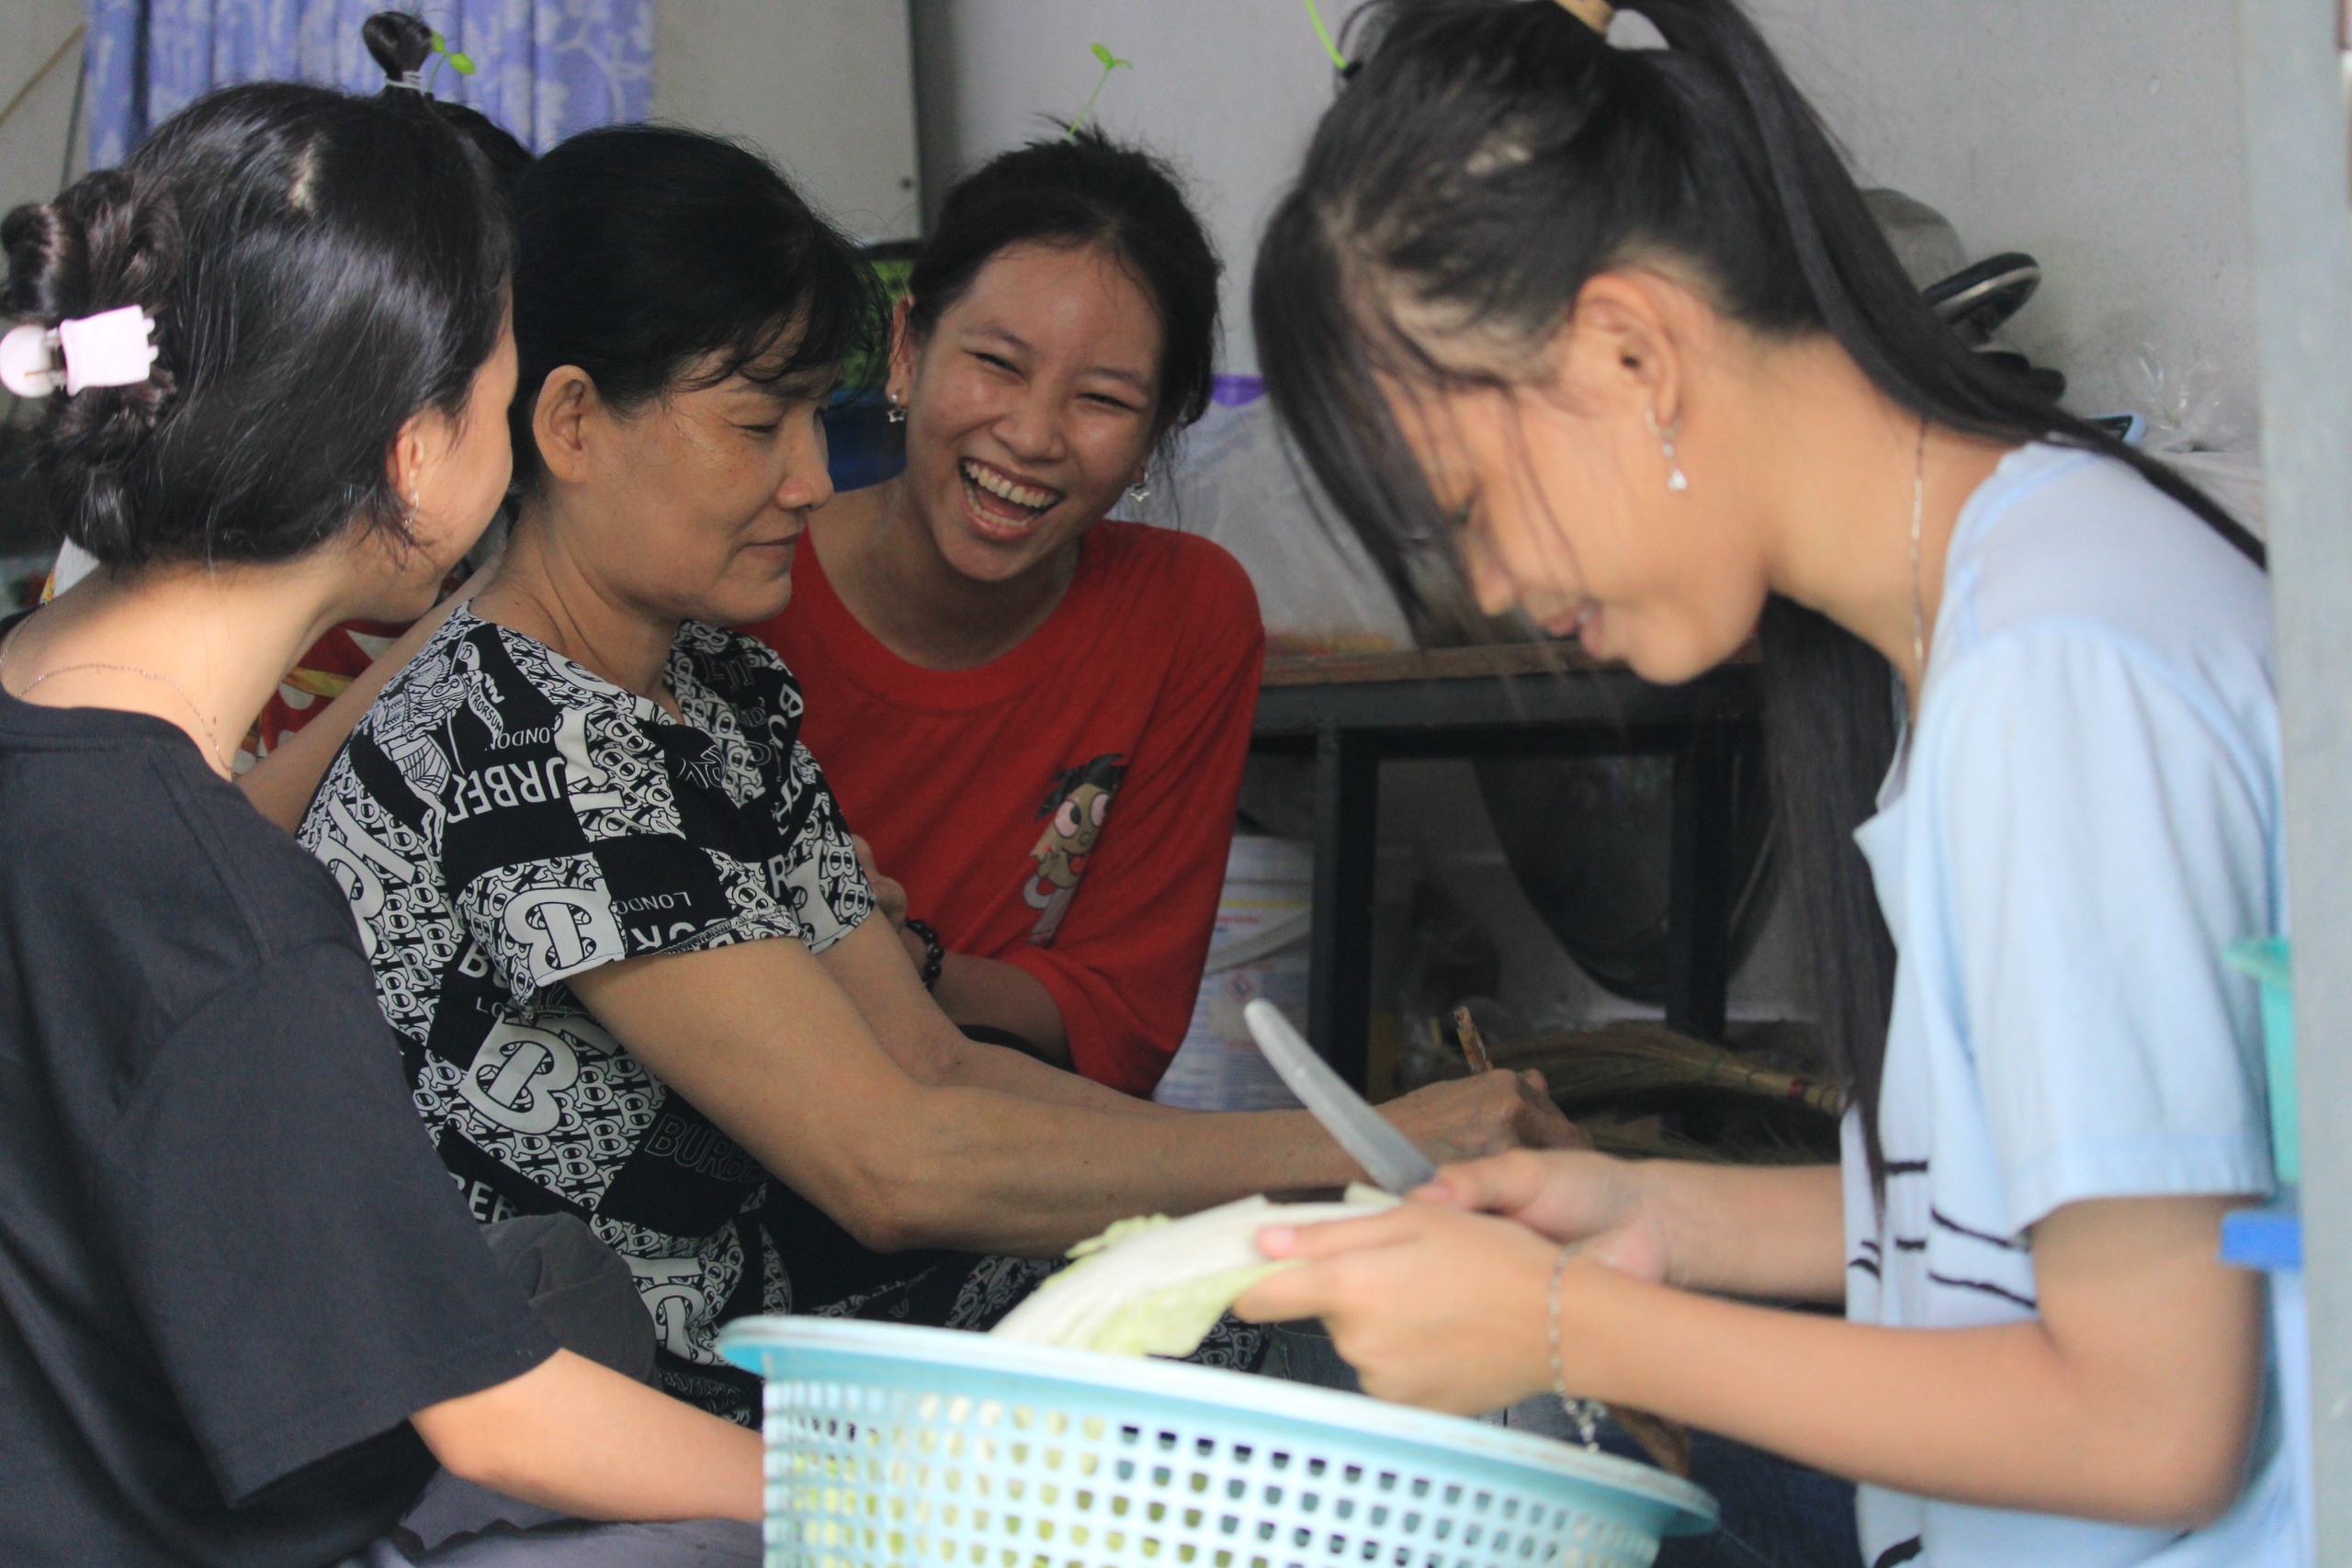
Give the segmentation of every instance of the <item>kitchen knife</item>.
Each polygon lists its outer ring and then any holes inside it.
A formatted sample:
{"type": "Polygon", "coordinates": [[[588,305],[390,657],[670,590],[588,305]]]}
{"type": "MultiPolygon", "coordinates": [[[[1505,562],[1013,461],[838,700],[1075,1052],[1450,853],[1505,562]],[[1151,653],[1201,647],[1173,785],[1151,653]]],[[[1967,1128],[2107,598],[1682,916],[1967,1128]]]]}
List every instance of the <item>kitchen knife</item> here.
{"type": "MultiPolygon", "coordinates": [[[[1427,1183],[1437,1174],[1431,1162],[1385,1118],[1339,1077],[1270,1001],[1259,998],[1244,1007],[1244,1018],[1263,1055],[1294,1093],[1381,1189],[1401,1196],[1427,1183]]],[[[1688,1429],[1657,1416],[1618,1405],[1604,1406],[1655,1461],[1670,1472],[1687,1479],[1690,1473],[1690,1440],[1688,1429]]]]}
{"type": "Polygon", "coordinates": [[[1373,1183],[1389,1193],[1403,1195],[1432,1180],[1437,1173],[1434,1165],[1398,1130],[1341,1080],[1270,1001],[1259,998],[1244,1007],[1244,1019],[1262,1053],[1288,1088],[1366,1172],[1373,1183]]]}

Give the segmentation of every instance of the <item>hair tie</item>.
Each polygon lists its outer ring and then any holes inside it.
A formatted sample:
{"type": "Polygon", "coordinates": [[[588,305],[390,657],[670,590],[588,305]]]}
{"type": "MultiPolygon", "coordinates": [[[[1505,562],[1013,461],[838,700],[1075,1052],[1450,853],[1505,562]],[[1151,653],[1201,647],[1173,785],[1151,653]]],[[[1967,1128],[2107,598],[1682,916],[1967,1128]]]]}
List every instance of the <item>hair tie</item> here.
{"type": "Polygon", "coordinates": [[[21,398],[44,398],[62,389],[69,397],[89,388],[128,386],[148,381],[159,351],[153,342],[155,321],[141,306],[129,305],[86,317],[62,320],[53,330],[27,322],[0,336],[0,384],[21,398]]]}
{"type": "Polygon", "coordinates": [[[389,77],[387,84],[388,88],[400,88],[422,94],[428,94],[423,70],[419,68],[410,70],[397,76],[389,77]]]}
{"type": "Polygon", "coordinates": [[[1615,13],[1615,7],[1606,0],[1556,0],[1562,7],[1605,38],[1615,13]]]}

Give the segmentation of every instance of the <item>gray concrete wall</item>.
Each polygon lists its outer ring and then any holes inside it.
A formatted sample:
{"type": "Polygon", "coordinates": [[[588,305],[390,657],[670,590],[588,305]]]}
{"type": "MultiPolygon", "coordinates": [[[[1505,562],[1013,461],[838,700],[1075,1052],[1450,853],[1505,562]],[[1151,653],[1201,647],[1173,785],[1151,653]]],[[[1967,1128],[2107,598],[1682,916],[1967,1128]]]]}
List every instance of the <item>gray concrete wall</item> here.
{"type": "MultiPolygon", "coordinates": [[[[2044,261],[2049,279],[2014,333],[2021,347],[2075,376],[2086,408],[2114,406],[2127,389],[2120,367],[2145,345],[2173,381],[2186,374],[2214,389],[2222,419],[2249,439],[2256,401],[2245,198],[2231,0],[2049,5],[2018,0],[1752,0],[1761,21],[1869,182],[1900,186],[1952,218],[1973,256],[2025,248],[2044,261]]],[[[1136,64],[1114,77],[1097,111],[1105,125],[1159,146],[1187,170],[1229,266],[1227,362],[1236,370],[1256,367],[1242,301],[1257,233],[1332,90],[1332,73],[1296,0],[913,0],[922,158],[930,191],[1076,108],[1097,73],[1086,44],[1099,39],[1136,64]]],[[[1323,0],[1327,17],[1351,12],[1351,0],[1323,0]]]]}
{"type": "MultiPolygon", "coordinates": [[[[0,106],[17,105],[0,123],[0,213],[28,200],[43,199],[55,193],[65,157],[68,120],[82,54],[75,37],[84,21],[82,0],[0,0],[0,106]]],[[[73,166],[78,173],[86,147],[85,134],[74,152],[73,166]]]]}
{"type": "Polygon", "coordinates": [[[655,112],[658,117],[747,138],[775,157],[815,202],[861,242],[914,238],[921,223],[908,12],[905,0],[662,0],[657,10],[655,112]]]}

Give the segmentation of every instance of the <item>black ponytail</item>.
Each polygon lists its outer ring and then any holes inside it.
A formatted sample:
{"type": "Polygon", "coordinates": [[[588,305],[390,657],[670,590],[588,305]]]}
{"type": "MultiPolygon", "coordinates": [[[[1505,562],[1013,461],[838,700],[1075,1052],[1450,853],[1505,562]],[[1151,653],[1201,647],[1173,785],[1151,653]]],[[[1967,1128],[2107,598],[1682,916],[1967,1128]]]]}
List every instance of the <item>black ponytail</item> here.
{"type": "Polygon", "coordinates": [[[433,51],[433,29],[422,17],[408,12],[386,11],[371,15],[361,24],[362,39],[367,49],[391,84],[408,85],[422,73],[433,51]]]}
{"type": "MultiPolygon", "coordinates": [[[[1724,312],[1760,334],[1833,337],[1886,398],[1935,424],[1996,442],[2049,441],[2120,459],[2260,562],[2260,544],[2184,478],[1984,362],[1924,306],[1873,220],[1826,130],[1735,0],[1642,0],[1666,49],[1620,50],[1555,0],[1374,0],[1359,17],[1373,41],[1361,71],[1319,125],[1299,181],[1271,219],[1253,287],[1253,316],[1272,400],[1315,474],[1408,604],[1460,572],[1451,536],[1379,388],[1383,378],[1423,388],[1505,387],[1567,321],[1587,280],[1634,261],[1664,260],[1702,279],[1724,312]],[[1433,321],[1453,339],[1498,347],[1505,368],[1468,366],[1430,336],[1433,321]]],[[[1895,675],[1875,650],[1818,614],[1776,597],[1762,617],[1770,762],[1783,848],[1806,932],[1813,989],[1833,1066],[1860,1109],[1873,1175],[1883,1173],[1876,1118],[1895,957],[1851,832],[1868,817],[1895,745],[1895,675]]]]}
{"type": "Polygon", "coordinates": [[[425,106],[474,144],[489,164],[503,197],[512,204],[517,182],[533,161],[533,154],[513,134],[479,111],[465,105],[435,97],[419,82],[434,51],[434,30],[423,17],[401,10],[371,14],[361,26],[363,42],[388,79],[380,96],[393,102],[411,101],[425,106]]]}

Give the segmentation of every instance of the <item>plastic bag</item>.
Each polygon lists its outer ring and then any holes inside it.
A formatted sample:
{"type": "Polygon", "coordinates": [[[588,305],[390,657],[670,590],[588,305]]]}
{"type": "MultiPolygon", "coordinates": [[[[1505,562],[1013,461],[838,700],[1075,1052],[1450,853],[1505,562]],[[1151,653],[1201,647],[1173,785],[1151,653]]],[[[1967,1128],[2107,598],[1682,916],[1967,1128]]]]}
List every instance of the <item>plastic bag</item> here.
{"type": "Polygon", "coordinates": [[[1322,518],[1284,447],[1270,402],[1259,396],[1246,402],[1216,404],[1188,435],[1170,478],[1154,482],[1149,495],[1134,512],[1139,520],[1205,536],[1235,555],[1255,584],[1272,653],[1363,651],[1411,648],[1414,642],[1405,617],[1361,546],[1326,509],[1322,518]]]}
{"type": "Polygon", "coordinates": [[[2126,410],[2140,414],[2148,423],[2141,449],[2173,467],[2260,538],[2265,532],[2263,473],[2256,437],[2233,418],[2220,376],[2210,360],[2199,355],[2183,363],[2167,363],[2152,344],[2142,343],[2119,355],[2106,369],[2126,410]]]}

